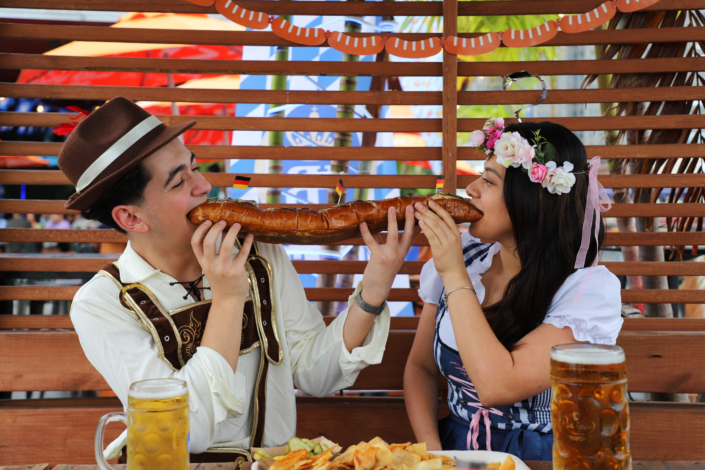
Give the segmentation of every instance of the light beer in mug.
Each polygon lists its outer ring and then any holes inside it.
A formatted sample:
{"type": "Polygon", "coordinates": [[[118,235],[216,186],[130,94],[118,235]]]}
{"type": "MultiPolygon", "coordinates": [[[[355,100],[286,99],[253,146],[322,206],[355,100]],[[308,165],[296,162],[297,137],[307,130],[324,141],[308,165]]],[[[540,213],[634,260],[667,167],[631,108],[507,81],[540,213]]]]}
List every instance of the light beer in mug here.
{"type": "Polygon", "coordinates": [[[189,451],[188,447],[189,424],[188,389],[184,381],[176,379],[155,379],[137,382],[131,385],[128,396],[127,414],[111,413],[101,419],[96,437],[96,457],[101,470],[111,470],[103,458],[103,433],[106,424],[111,421],[124,421],[127,426],[127,470],[189,470],[189,451]]]}
{"type": "Polygon", "coordinates": [[[629,412],[627,398],[627,382],[624,351],[617,346],[586,344],[567,344],[553,347],[551,352],[552,426],[554,435],[553,454],[553,470],[631,469],[631,457],[629,443],[629,412]]]}

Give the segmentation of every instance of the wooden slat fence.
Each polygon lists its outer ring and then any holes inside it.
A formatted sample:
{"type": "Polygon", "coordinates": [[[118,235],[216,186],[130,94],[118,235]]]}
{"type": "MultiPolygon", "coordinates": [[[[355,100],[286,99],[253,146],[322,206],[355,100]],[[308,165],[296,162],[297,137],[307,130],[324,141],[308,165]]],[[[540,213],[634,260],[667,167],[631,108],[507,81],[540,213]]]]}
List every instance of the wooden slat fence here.
{"type": "MultiPolygon", "coordinates": [[[[455,175],[458,160],[484,160],[484,154],[456,145],[456,133],[482,128],[485,119],[457,118],[457,106],[523,104],[536,102],[540,91],[457,91],[457,77],[499,77],[522,69],[547,77],[626,73],[668,73],[705,71],[705,58],[659,58],[644,60],[569,60],[526,62],[458,62],[456,57],[444,52],[442,62],[424,63],[212,60],[49,56],[18,51],[0,53],[0,68],[157,73],[404,77],[443,77],[443,91],[422,92],[390,91],[266,91],[92,86],[70,86],[0,83],[0,97],[70,100],[108,100],[120,94],[134,100],[218,103],[274,103],[384,105],[445,105],[441,119],[312,119],[197,116],[196,129],[221,130],[444,133],[442,148],[305,148],[222,146],[188,146],[201,159],[389,161],[441,161],[448,191],[467,186],[476,177],[455,175]]],[[[108,387],[84,357],[68,316],[0,317],[0,390],[102,390],[108,387]]],[[[619,342],[627,350],[631,391],[705,393],[703,370],[705,328],[699,320],[627,320],[619,342]]],[[[475,16],[585,13],[604,0],[530,0],[463,2],[448,0],[433,2],[262,2],[237,0],[242,7],[278,15],[445,16],[446,35],[457,29],[457,17],[475,16]]],[[[38,455],[34,443],[41,434],[55,459],[77,454],[76,464],[90,460],[90,437],[98,417],[119,405],[114,399],[0,401],[0,415],[19,426],[13,435],[3,434],[2,442],[24,457],[38,455]]],[[[10,23],[0,21],[0,40],[85,41],[254,46],[297,46],[266,31],[188,31],[10,23]]],[[[336,433],[352,428],[366,440],[376,430],[389,439],[413,439],[401,398],[331,397],[324,399],[303,398],[298,402],[299,430],[305,436],[324,434],[336,440],[336,433]],[[352,419],[342,428],[339,419],[352,419]]],[[[702,405],[637,404],[632,410],[633,452],[641,458],[676,460],[681,455],[705,459],[700,440],[705,431],[702,405]],[[656,420],[661,423],[658,434],[649,431],[656,420]]],[[[705,95],[704,86],[679,87],[549,90],[545,104],[698,101],[705,95]]],[[[705,27],[624,30],[595,30],[577,34],[560,33],[542,47],[559,47],[686,42],[705,42],[705,27]]],[[[43,0],[0,0],[0,8],[187,13],[215,13],[215,7],[200,7],[184,0],[73,0],[62,2],[43,0]]],[[[402,372],[417,324],[417,318],[394,318],[384,363],[363,371],[354,390],[401,390],[402,372]]],[[[0,274],[9,277],[62,273],[64,277],[89,275],[118,256],[74,254],[58,257],[7,254],[0,257],[0,274]]],[[[705,115],[684,115],[593,117],[558,117],[550,120],[576,131],[687,129],[705,128],[705,115]]],[[[607,160],[699,158],[705,155],[705,144],[587,146],[588,157],[598,155],[607,160]]],[[[56,230],[0,229],[0,242],[43,242],[124,243],[127,238],[113,230],[56,230]]],[[[619,276],[705,276],[705,262],[603,262],[604,266],[619,276]]],[[[705,246],[705,232],[610,233],[606,234],[606,246],[705,246]]],[[[599,175],[606,188],[679,188],[705,186],[704,175],[660,174],[656,175],[599,175]]],[[[608,217],[705,217],[705,203],[671,204],[615,204],[608,217]]],[[[345,176],[346,188],[434,188],[435,175],[345,176]]],[[[705,303],[705,292],[694,290],[624,290],[621,299],[627,303],[705,303]]],[[[0,300],[71,300],[78,286],[0,286],[0,300]]],[[[280,175],[252,174],[251,187],[334,187],[340,175],[280,175]]],[[[0,185],[67,185],[67,179],[57,170],[0,170],[0,185]]],[[[0,213],[75,214],[63,208],[64,201],[1,199],[0,213]]],[[[0,126],[52,127],[66,121],[66,114],[0,112],[0,126]]],[[[365,264],[357,261],[294,261],[298,273],[329,274],[360,274],[365,264]]],[[[0,155],[58,155],[61,143],[2,141],[0,155]]],[[[661,0],[647,11],[705,10],[705,0],[661,0]]],[[[345,300],[352,290],[341,288],[306,289],[309,300],[345,300]]],[[[418,300],[416,289],[393,289],[389,300],[418,300]]],[[[213,186],[230,187],[232,174],[206,173],[213,186]]],[[[419,275],[423,262],[404,262],[402,274],[419,275]]],[[[439,34],[412,33],[397,35],[410,41],[443,36],[439,34]]],[[[193,116],[157,116],[170,125],[192,120],[193,116]]],[[[477,37],[479,33],[460,32],[459,38],[477,37]]],[[[421,235],[415,244],[427,247],[428,241],[421,235]]],[[[358,238],[341,244],[362,245],[358,238]]]]}

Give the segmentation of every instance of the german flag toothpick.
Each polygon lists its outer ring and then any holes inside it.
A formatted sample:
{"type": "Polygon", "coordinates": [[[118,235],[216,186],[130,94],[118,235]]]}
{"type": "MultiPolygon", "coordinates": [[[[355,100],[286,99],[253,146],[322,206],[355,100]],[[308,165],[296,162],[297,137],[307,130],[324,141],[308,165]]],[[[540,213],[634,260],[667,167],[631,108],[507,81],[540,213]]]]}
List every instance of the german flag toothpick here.
{"type": "Polygon", "coordinates": [[[251,178],[249,177],[237,175],[235,178],[233,185],[233,189],[247,189],[249,185],[251,178]]]}
{"type": "Polygon", "coordinates": [[[436,193],[443,189],[445,181],[444,176],[445,175],[439,175],[436,182],[436,193]]]}
{"type": "Polygon", "coordinates": [[[335,189],[335,190],[339,197],[338,205],[340,205],[342,198],[343,191],[344,187],[342,180],[343,179],[339,179],[338,183],[335,189]]]}

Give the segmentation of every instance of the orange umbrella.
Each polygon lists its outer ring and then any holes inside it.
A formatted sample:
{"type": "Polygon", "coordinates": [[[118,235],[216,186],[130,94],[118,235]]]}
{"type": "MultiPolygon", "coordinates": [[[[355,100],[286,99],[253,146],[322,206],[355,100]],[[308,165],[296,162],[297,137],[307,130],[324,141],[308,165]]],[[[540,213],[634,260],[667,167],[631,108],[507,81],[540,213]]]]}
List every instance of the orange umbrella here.
{"type": "MultiPolygon", "coordinates": [[[[207,116],[235,116],[236,103],[206,103],[178,102],[178,115],[207,116]]],[[[231,139],[231,132],[227,131],[202,129],[185,131],[183,142],[188,145],[230,145],[231,139]]],[[[237,75],[190,80],[177,88],[235,90],[239,88],[241,78],[237,75]]],[[[136,103],[152,114],[172,114],[172,102],[143,101],[136,103]]]]}
{"type": "Polygon", "coordinates": [[[42,157],[36,156],[4,156],[0,156],[0,168],[6,169],[17,168],[40,167],[50,166],[50,162],[42,157]]]}
{"type": "MultiPolygon", "coordinates": [[[[204,59],[235,60],[242,58],[242,47],[236,46],[168,44],[88,42],[75,41],[45,53],[46,55],[65,56],[96,56],[158,58],[204,59]]],[[[184,83],[188,80],[215,76],[211,74],[174,74],[130,72],[49,70],[23,70],[16,82],[21,83],[75,85],[161,87],[170,85],[169,74],[174,84],[184,83]]],[[[164,13],[128,13],[120,18],[112,27],[119,28],[242,31],[245,29],[235,23],[211,18],[206,15],[195,15],[164,13]]]]}

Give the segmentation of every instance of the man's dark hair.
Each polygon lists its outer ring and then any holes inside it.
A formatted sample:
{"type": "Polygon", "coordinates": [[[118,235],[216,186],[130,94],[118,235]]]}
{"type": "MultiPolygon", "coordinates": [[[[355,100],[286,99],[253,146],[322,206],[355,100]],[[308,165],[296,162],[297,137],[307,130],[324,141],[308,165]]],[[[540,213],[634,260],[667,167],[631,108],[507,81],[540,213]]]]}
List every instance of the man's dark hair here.
{"type": "Polygon", "coordinates": [[[112,216],[112,212],[115,207],[121,205],[138,205],[142,203],[144,198],[144,191],[152,176],[148,169],[141,162],[138,166],[132,169],[127,173],[114,185],[101,195],[96,202],[81,214],[84,218],[98,221],[117,230],[121,233],[126,233],[115,221],[112,216]]]}

